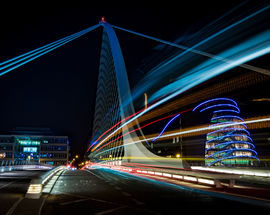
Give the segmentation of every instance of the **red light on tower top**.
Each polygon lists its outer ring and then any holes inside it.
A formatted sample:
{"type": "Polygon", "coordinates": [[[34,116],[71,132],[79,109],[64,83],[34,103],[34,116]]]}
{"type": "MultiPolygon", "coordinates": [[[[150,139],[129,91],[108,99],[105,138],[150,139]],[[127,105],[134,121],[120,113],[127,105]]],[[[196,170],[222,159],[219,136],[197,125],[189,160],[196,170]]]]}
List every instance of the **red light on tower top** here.
{"type": "Polygon", "coordinates": [[[104,23],[106,22],[105,19],[104,15],[101,19],[101,22],[104,23]]]}

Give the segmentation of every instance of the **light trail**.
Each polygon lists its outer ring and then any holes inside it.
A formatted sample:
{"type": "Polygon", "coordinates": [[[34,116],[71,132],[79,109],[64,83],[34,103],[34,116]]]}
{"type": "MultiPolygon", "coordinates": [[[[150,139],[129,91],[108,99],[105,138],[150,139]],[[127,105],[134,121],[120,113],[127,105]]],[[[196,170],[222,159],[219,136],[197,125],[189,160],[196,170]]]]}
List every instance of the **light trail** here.
{"type": "Polygon", "coordinates": [[[168,116],[162,118],[149,123],[138,128],[128,132],[122,135],[111,141],[100,147],[100,148],[96,150],[96,148],[98,148],[98,145],[95,149],[94,147],[91,151],[97,150],[96,151],[97,152],[106,146],[125,136],[136,131],[146,127],[157,122],[168,118],[177,115],[175,114],[172,115],[168,116]]]}
{"type": "Polygon", "coordinates": [[[216,146],[223,146],[224,144],[224,147],[229,145],[232,144],[237,143],[242,144],[246,144],[250,145],[254,148],[255,148],[254,144],[251,143],[247,141],[231,141],[229,142],[223,142],[215,145],[206,149],[205,151],[208,151],[212,149],[216,148],[216,146]]]}
{"type": "MultiPolygon", "coordinates": [[[[226,62],[226,63],[231,64],[234,66],[239,66],[243,65],[243,62],[238,62],[234,60],[229,59],[231,60],[230,62],[226,62]]],[[[248,17],[245,18],[241,21],[244,21],[258,14],[259,13],[260,13],[268,9],[268,7],[265,8],[253,14],[248,17]]],[[[241,22],[237,23],[236,23],[231,26],[231,27],[234,26],[238,25],[241,22]]],[[[164,98],[163,101],[166,102],[165,100],[169,100],[166,98],[164,98]]],[[[178,91],[179,92],[175,92],[178,94],[182,93],[178,91]]],[[[112,27],[118,28],[120,27],[114,26],[112,27]]],[[[189,88],[193,87],[195,85],[188,87],[189,88]]],[[[123,29],[121,30],[125,30],[127,29],[123,29]]],[[[202,80],[202,82],[204,81],[206,80],[202,80]]],[[[136,120],[138,117],[140,116],[136,117],[136,120]]],[[[224,29],[222,29],[225,30],[226,32],[227,28],[226,30],[224,29]]],[[[185,88],[184,92],[186,90],[185,88]]],[[[171,95],[168,96],[171,97],[171,95]]],[[[144,111],[143,115],[145,113],[144,111]]],[[[225,68],[228,69],[230,68],[225,68]]],[[[196,78],[195,79],[196,81],[196,78]]]]}
{"type": "Polygon", "coordinates": [[[238,105],[234,100],[227,98],[214,98],[216,99],[211,99],[201,103],[194,108],[193,111],[194,111],[203,105],[209,103],[222,100],[227,101],[229,101],[235,104],[235,106],[239,107],[238,106],[238,105]]]}
{"type": "Polygon", "coordinates": [[[244,132],[248,134],[250,137],[250,132],[245,129],[241,128],[236,128],[230,127],[232,128],[224,128],[217,130],[213,131],[207,134],[210,135],[214,133],[217,133],[223,131],[233,131],[231,132],[237,131],[244,132]]]}
{"type": "MultiPolygon", "coordinates": [[[[223,125],[227,125],[228,126],[235,121],[227,121],[225,122],[216,123],[208,126],[212,128],[214,128],[212,127],[223,125]]],[[[244,124],[241,125],[244,126],[247,130],[247,126],[244,124]]]]}
{"type": "Polygon", "coordinates": [[[270,40],[269,42],[270,35],[270,31],[267,31],[239,45],[228,50],[223,53],[225,55],[229,54],[234,56],[234,61],[230,63],[226,63],[222,64],[216,62],[208,61],[198,66],[190,71],[189,74],[182,78],[180,76],[178,81],[168,85],[164,88],[154,94],[152,97],[162,94],[167,87],[175,87],[177,90],[175,92],[155,103],[132,118],[123,124],[101,141],[101,143],[105,141],[125,126],[146,113],[177,96],[186,91],[204,82],[209,79],[214,77],[231,69],[246,62],[254,59],[264,55],[270,53],[270,40]],[[262,42],[258,46],[258,41],[262,42]],[[178,86],[180,86],[180,90],[178,86]]]}
{"type": "MultiPolygon", "coordinates": [[[[87,151],[88,152],[91,148],[92,147],[96,144],[97,144],[99,139],[104,136],[104,135],[110,131],[118,125],[124,121],[125,121],[130,118],[136,115],[144,110],[144,109],[141,110],[123,119],[110,128],[98,137],[90,146],[87,151]]],[[[94,147],[92,151],[96,149],[98,147],[99,147],[100,144],[98,144],[98,145],[94,147]]]]}
{"type": "Polygon", "coordinates": [[[224,116],[213,117],[212,120],[216,120],[222,118],[236,118],[242,121],[244,121],[244,119],[238,116],[228,115],[222,115],[224,116]]]}
{"type": "MultiPolygon", "coordinates": [[[[139,123],[141,123],[147,120],[151,119],[160,115],[168,112],[169,111],[167,110],[172,111],[183,108],[185,106],[192,104],[196,101],[205,100],[209,98],[209,96],[214,97],[219,95],[228,93],[234,90],[241,89],[239,88],[251,86],[253,84],[260,83],[264,81],[264,77],[262,80],[262,76],[256,73],[248,73],[235,78],[231,79],[228,81],[224,81],[220,83],[213,86],[211,86],[199,91],[180,98],[165,105],[157,109],[153,110],[149,112],[137,119],[139,123]]],[[[270,80],[269,75],[268,77],[267,75],[266,80],[270,80]]]]}
{"type": "Polygon", "coordinates": [[[224,106],[232,107],[236,109],[236,110],[240,112],[240,110],[237,106],[229,104],[218,104],[216,105],[212,105],[205,108],[199,111],[202,112],[203,112],[203,111],[217,107],[224,106]]]}
{"type": "Polygon", "coordinates": [[[180,114],[178,114],[172,118],[165,126],[161,132],[157,137],[152,140],[152,142],[156,141],[164,132],[171,122],[175,120],[176,118],[180,116],[180,114]]]}
{"type": "MultiPolygon", "coordinates": [[[[205,39],[191,47],[187,47],[177,44],[163,40],[150,36],[144,34],[129,30],[117,26],[111,25],[115,28],[129,33],[149,39],[165,44],[185,50],[183,53],[181,53],[175,57],[174,57],[165,63],[164,63],[153,70],[148,76],[152,74],[153,73],[162,73],[164,68],[185,54],[189,52],[191,52],[195,53],[215,59],[219,61],[223,61],[224,57],[223,55],[221,59],[220,56],[212,55],[208,53],[202,52],[194,49],[201,45],[221,35],[229,30],[238,27],[239,29],[239,25],[244,23],[249,20],[266,11],[270,8],[270,5],[267,5],[267,6],[260,9],[237,21],[228,26],[205,39]]],[[[139,85],[136,90],[136,95],[133,95],[134,98],[137,98],[142,92],[146,92],[148,88],[152,88],[150,87],[154,85],[154,80],[148,79],[150,80],[146,80],[139,85]],[[151,80],[151,82],[148,81],[151,80]]],[[[258,68],[243,63],[238,65],[238,66],[265,74],[270,75],[270,71],[265,69],[259,68],[258,68]]],[[[230,62],[228,61],[228,63],[232,63],[230,62]]]]}
{"type": "MultiPolygon", "coordinates": [[[[207,126],[200,128],[187,130],[187,131],[176,132],[168,134],[165,134],[160,137],[160,139],[165,138],[176,136],[179,136],[184,134],[193,133],[197,132],[210,130],[223,128],[228,126],[232,126],[246,124],[251,124],[255,123],[268,122],[270,121],[270,117],[266,117],[268,118],[264,118],[249,120],[244,121],[246,122],[236,122],[225,125],[220,125],[211,127],[207,126]]],[[[149,141],[155,138],[156,137],[150,137],[152,138],[148,138],[141,140],[134,141],[126,144],[124,145],[126,146],[142,142],[147,141],[149,141]]],[[[112,148],[98,153],[94,155],[96,157],[102,154],[123,146],[118,146],[113,148],[112,148]]]]}
{"type": "Polygon", "coordinates": [[[247,157],[252,158],[258,160],[259,163],[260,161],[260,159],[254,156],[242,155],[236,155],[238,156],[234,155],[236,156],[231,156],[218,159],[217,159],[214,161],[208,164],[207,166],[212,166],[210,165],[218,162],[224,160],[235,158],[246,158],[247,157]]]}
{"type": "Polygon", "coordinates": [[[268,30],[250,39],[245,41],[240,44],[220,53],[221,56],[225,56],[229,58],[233,58],[231,62],[222,62],[210,59],[200,64],[194,68],[176,78],[177,80],[165,86],[156,92],[150,97],[150,101],[154,100],[171,91],[171,94],[166,98],[174,97],[179,94],[184,92],[204,82],[244,63],[250,61],[267,54],[270,53],[270,30],[268,30]]]}
{"type": "Polygon", "coordinates": [[[218,154],[221,153],[235,151],[247,151],[254,152],[257,156],[257,152],[255,150],[251,149],[240,148],[238,149],[228,149],[221,151],[219,151],[210,155],[204,158],[206,159],[213,156],[218,154]]]}
{"type": "Polygon", "coordinates": [[[213,141],[224,139],[228,137],[236,137],[234,136],[239,137],[245,137],[251,141],[252,142],[253,142],[252,138],[246,135],[240,134],[228,134],[230,135],[220,136],[219,136],[215,138],[213,138],[205,142],[205,143],[209,143],[213,141]]]}
{"type": "MultiPolygon", "coordinates": [[[[182,112],[167,116],[164,117],[151,122],[139,127],[140,128],[135,129],[124,134],[109,142],[102,146],[98,149],[97,149],[98,147],[92,149],[92,153],[95,149],[96,151],[97,152],[103,148],[108,145],[125,136],[138,130],[142,130],[141,129],[146,127],[150,125],[163,120],[171,117],[176,117],[177,114],[177,117],[181,115],[180,114],[190,111],[192,109],[187,109],[189,110],[182,111],[182,112]]],[[[161,132],[163,133],[165,131],[161,132]]],[[[162,129],[164,130],[166,129],[162,129]]]]}
{"type": "Polygon", "coordinates": [[[230,112],[239,113],[237,114],[241,113],[238,111],[227,109],[222,109],[224,110],[219,110],[213,111],[213,113],[226,112],[230,112]]]}
{"type": "MultiPolygon", "coordinates": [[[[212,54],[202,51],[194,49],[196,47],[202,44],[203,43],[199,43],[192,47],[188,47],[183,45],[181,45],[167,41],[159,39],[155,37],[150,36],[133,31],[129,30],[113,25],[112,26],[112,27],[124,31],[149,39],[168,45],[184,50],[186,51],[178,55],[172,59],[162,65],[161,67],[164,67],[170,63],[174,61],[178,58],[189,52],[190,52],[204,56],[220,61],[227,63],[233,63],[233,60],[231,59],[212,54]]],[[[243,64],[237,66],[247,69],[264,74],[269,75],[270,75],[270,71],[269,70],[253,66],[246,64],[243,63],[243,64]]],[[[209,38],[213,38],[216,36],[212,35],[214,36],[210,36],[209,38]]],[[[205,42],[211,39],[209,39],[208,39],[203,42],[205,42]]],[[[267,8],[268,10],[270,7],[269,5],[267,8]]],[[[221,31],[222,33],[226,31],[221,31]]]]}

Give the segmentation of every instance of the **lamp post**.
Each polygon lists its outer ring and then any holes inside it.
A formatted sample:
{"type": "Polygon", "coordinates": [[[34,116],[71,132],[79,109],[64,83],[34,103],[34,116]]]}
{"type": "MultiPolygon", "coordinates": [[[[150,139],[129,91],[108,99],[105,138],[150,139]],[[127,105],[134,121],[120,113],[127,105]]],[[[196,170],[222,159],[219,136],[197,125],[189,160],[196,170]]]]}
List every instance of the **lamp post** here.
{"type": "MultiPolygon", "coordinates": [[[[179,137],[180,147],[180,153],[181,159],[183,157],[183,153],[182,142],[182,136],[179,137]]],[[[180,117],[179,121],[180,125],[180,129],[179,129],[181,133],[182,128],[181,117],[180,117]]]]}

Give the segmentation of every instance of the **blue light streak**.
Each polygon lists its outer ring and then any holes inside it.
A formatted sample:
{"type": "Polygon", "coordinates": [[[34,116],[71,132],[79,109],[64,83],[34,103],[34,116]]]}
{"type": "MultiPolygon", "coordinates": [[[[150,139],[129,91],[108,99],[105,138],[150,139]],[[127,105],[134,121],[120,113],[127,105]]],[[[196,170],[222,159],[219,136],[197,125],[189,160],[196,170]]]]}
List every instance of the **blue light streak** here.
{"type": "Polygon", "coordinates": [[[151,96],[149,100],[151,102],[169,93],[170,95],[163,99],[163,100],[167,101],[172,98],[191,88],[196,86],[201,83],[225,72],[231,69],[244,63],[257,58],[266,54],[270,53],[270,31],[268,30],[261,34],[234,47],[223,52],[218,56],[223,56],[232,59],[227,62],[218,61],[214,59],[207,60],[207,61],[192,69],[185,74],[178,77],[178,80],[162,88],[151,96]]]}
{"type": "Polygon", "coordinates": [[[209,128],[213,127],[216,128],[220,125],[220,127],[226,127],[230,126],[239,125],[244,126],[247,130],[247,126],[243,123],[239,124],[239,122],[228,121],[226,122],[222,122],[211,125],[209,125],[209,128]]]}
{"type": "Polygon", "coordinates": [[[217,105],[212,105],[205,108],[199,111],[202,112],[206,110],[214,108],[219,107],[225,106],[234,108],[238,111],[240,112],[240,110],[237,106],[229,104],[215,104],[217,105]]]}
{"type": "Polygon", "coordinates": [[[228,142],[223,142],[215,145],[204,150],[207,151],[208,151],[217,147],[218,146],[224,145],[225,146],[221,148],[223,148],[228,146],[229,145],[237,143],[242,144],[246,144],[251,145],[254,149],[255,147],[252,143],[245,141],[228,141],[230,142],[226,141],[228,142]]]}
{"type": "MultiPolygon", "coordinates": [[[[228,31],[236,27],[240,28],[242,23],[243,24],[247,21],[268,10],[270,7],[270,5],[258,10],[228,26],[205,39],[191,47],[187,47],[179,45],[180,44],[173,43],[150,36],[133,31],[129,30],[113,25],[111,26],[117,29],[143,37],[149,39],[156,41],[175,47],[186,50],[168,61],[158,66],[151,71],[144,79],[145,79],[142,83],[138,85],[133,93],[133,97],[136,98],[138,97],[149,89],[161,79],[156,78],[152,79],[154,74],[158,77],[164,77],[164,70],[171,71],[167,67],[173,66],[176,61],[183,58],[183,56],[190,52],[196,53],[202,55],[216,58],[218,60],[224,60],[224,58],[211,55],[207,53],[196,50],[194,49],[203,44],[207,44],[206,42],[210,41],[228,31]]],[[[250,67],[244,64],[239,64],[239,66],[269,75],[269,71],[262,71],[265,69],[250,67]]],[[[160,96],[156,97],[159,98],[160,96]]],[[[154,99],[150,100],[153,101],[154,99]]]]}
{"type": "MultiPolygon", "coordinates": [[[[270,207],[269,202],[267,205],[267,203],[260,200],[248,198],[243,197],[235,195],[229,195],[224,193],[218,192],[212,192],[207,190],[199,189],[195,187],[181,186],[177,184],[170,183],[165,181],[158,181],[150,178],[142,177],[137,175],[124,172],[121,173],[128,175],[129,175],[135,179],[143,182],[148,181],[155,184],[159,186],[165,186],[181,190],[184,190],[193,192],[210,196],[215,197],[226,199],[232,201],[240,202],[242,203],[256,205],[266,207],[264,206],[270,207]]],[[[107,172],[111,171],[113,175],[113,172],[119,172],[118,170],[112,169],[106,169],[107,172]]]]}
{"type": "Polygon", "coordinates": [[[193,111],[194,111],[203,105],[208,103],[222,100],[227,101],[229,101],[235,104],[235,106],[239,106],[238,105],[234,100],[227,98],[214,98],[216,99],[211,99],[201,103],[194,108],[193,111]]]}
{"type": "Polygon", "coordinates": [[[245,129],[241,128],[233,128],[235,127],[227,128],[226,127],[218,130],[213,131],[207,134],[210,135],[214,133],[217,133],[223,131],[229,131],[230,130],[234,132],[238,131],[243,132],[241,131],[246,132],[250,137],[250,132],[245,129]]]}
{"type": "Polygon", "coordinates": [[[169,95],[154,103],[146,109],[123,124],[104,138],[100,143],[104,142],[105,140],[109,138],[125,126],[151,110],[172,99],[184,92],[212,78],[240,65],[264,55],[270,53],[270,31],[268,30],[250,39],[245,41],[239,45],[233,47],[221,53],[219,56],[225,57],[231,60],[226,62],[215,59],[206,60],[207,61],[192,69],[183,75],[179,76],[176,81],[162,88],[150,97],[149,101],[152,102],[156,99],[168,94],[169,95]]]}
{"type": "Polygon", "coordinates": [[[257,152],[256,151],[252,149],[239,148],[236,148],[232,149],[228,149],[221,151],[219,151],[210,155],[204,158],[207,159],[213,156],[223,153],[228,152],[228,153],[236,151],[249,151],[255,153],[257,156],[257,152]]]}
{"type": "Polygon", "coordinates": [[[260,163],[260,159],[258,157],[245,155],[239,155],[237,156],[231,156],[218,159],[208,164],[207,165],[207,166],[211,166],[211,165],[223,160],[226,160],[236,158],[250,158],[257,159],[260,163]]]}
{"type": "MultiPolygon", "coordinates": [[[[185,134],[201,131],[209,130],[213,129],[208,127],[210,126],[207,126],[207,127],[185,131],[176,132],[171,134],[162,135],[160,138],[172,137],[185,134]]],[[[130,145],[138,143],[144,141],[142,140],[138,140],[136,141],[132,141],[134,142],[127,143],[124,145],[117,146],[97,153],[95,156],[96,158],[99,155],[106,153],[115,149],[130,145]]],[[[265,118],[263,119],[259,119],[246,121],[245,123],[247,124],[261,122],[266,122],[270,121],[270,118],[265,118]]],[[[231,126],[236,125],[241,125],[244,123],[242,122],[239,122],[231,124],[231,126]]],[[[148,138],[144,140],[150,141],[154,138],[148,138]]],[[[249,143],[246,143],[250,145],[250,144],[255,147],[253,144],[249,143]]],[[[224,127],[226,126],[221,126],[224,127]]]]}
{"type": "Polygon", "coordinates": [[[218,140],[221,140],[228,137],[245,137],[251,141],[252,143],[253,141],[251,137],[250,139],[250,137],[246,135],[236,134],[231,134],[229,135],[219,136],[215,138],[211,139],[205,142],[207,143],[218,140]]]}
{"type": "Polygon", "coordinates": [[[152,142],[156,141],[164,132],[171,122],[175,120],[176,118],[180,116],[180,114],[178,114],[175,116],[170,120],[169,121],[165,126],[161,132],[157,137],[152,140],[152,142]]]}
{"type": "Polygon", "coordinates": [[[220,116],[214,117],[210,120],[215,120],[223,118],[236,118],[244,122],[244,119],[238,116],[228,115],[223,115],[225,116],[220,116]]]}
{"type": "Polygon", "coordinates": [[[237,111],[228,109],[225,109],[221,110],[217,110],[213,111],[213,113],[226,112],[233,112],[238,114],[241,112],[237,111]]]}

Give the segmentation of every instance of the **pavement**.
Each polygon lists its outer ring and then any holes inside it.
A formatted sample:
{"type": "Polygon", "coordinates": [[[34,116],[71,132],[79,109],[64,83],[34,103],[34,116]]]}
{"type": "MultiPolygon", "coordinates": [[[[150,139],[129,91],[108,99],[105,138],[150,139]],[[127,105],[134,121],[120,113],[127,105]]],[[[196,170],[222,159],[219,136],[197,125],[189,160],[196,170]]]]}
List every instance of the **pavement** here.
{"type": "Polygon", "coordinates": [[[29,186],[29,184],[32,178],[37,177],[45,172],[40,170],[39,170],[36,170],[32,171],[15,171],[5,172],[0,174],[0,214],[12,214],[14,209],[16,208],[19,203],[23,200],[29,186]]]}
{"type": "Polygon", "coordinates": [[[267,203],[250,199],[218,193],[210,192],[211,188],[200,185],[193,185],[185,183],[171,184],[157,179],[145,178],[135,175],[120,172],[108,169],[93,169],[89,170],[64,170],[59,176],[50,193],[44,193],[40,199],[27,199],[23,197],[28,187],[27,182],[34,172],[30,172],[28,177],[25,176],[20,180],[14,182],[8,181],[3,182],[0,175],[0,214],[11,215],[26,215],[36,214],[40,215],[81,214],[93,215],[114,214],[120,215],[132,214],[179,214],[184,212],[205,214],[241,212],[241,213],[262,212],[270,212],[270,207],[267,203]]]}

